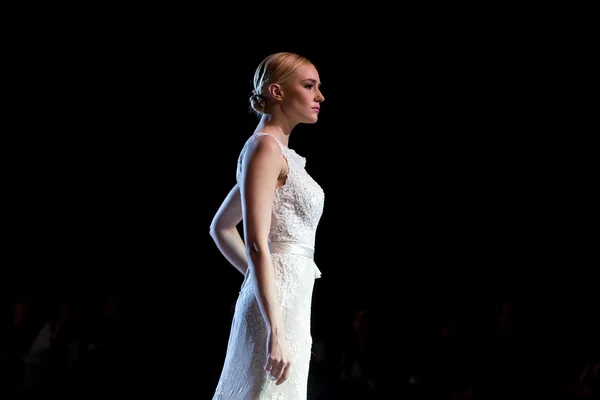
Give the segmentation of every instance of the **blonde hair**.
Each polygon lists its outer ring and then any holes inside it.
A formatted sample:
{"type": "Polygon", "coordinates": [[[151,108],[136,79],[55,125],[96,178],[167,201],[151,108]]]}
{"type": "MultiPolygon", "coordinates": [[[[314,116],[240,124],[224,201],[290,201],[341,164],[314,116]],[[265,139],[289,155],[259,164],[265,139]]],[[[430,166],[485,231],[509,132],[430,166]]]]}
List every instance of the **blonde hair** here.
{"type": "Polygon", "coordinates": [[[259,117],[267,111],[268,88],[272,83],[284,84],[296,71],[301,65],[312,64],[308,59],[300,55],[289,52],[280,52],[269,55],[261,61],[255,72],[253,82],[253,90],[249,100],[251,108],[259,117]]]}

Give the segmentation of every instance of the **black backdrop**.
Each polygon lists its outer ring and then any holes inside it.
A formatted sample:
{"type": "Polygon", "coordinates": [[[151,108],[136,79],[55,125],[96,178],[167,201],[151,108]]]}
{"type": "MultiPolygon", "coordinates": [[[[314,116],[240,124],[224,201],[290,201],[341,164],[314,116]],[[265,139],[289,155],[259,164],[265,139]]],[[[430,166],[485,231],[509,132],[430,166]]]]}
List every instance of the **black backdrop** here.
{"type": "Polygon", "coordinates": [[[294,51],[309,57],[319,68],[325,99],[318,124],[296,128],[289,144],[307,159],[307,169],[326,190],[326,206],[317,239],[316,261],[324,275],[316,284],[314,300],[314,333],[334,342],[346,326],[349,314],[357,304],[369,303],[379,311],[387,333],[395,335],[404,315],[420,315],[423,323],[450,303],[463,303],[472,308],[509,297],[528,298],[534,309],[541,301],[540,288],[552,291],[550,265],[586,265],[581,251],[592,241],[572,226],[584,207],[569,208],[569,214],[558,212],[575,196],[585,205],[587,187],[568,171],[588,163],[545,127],[560,127],[566,118],[545,107],[557,87],[549,84],[544,50],[525,40],[493,35],[436,36],[397,40],[282,41],[268,44],[224,40],[199,42],[176,31],[151,33],[36,36],[14,57],[16,92],[12,100],[14,141],[7,148],[7,215],[11,221],[8,243],[15,275],[9,288],[33,287],[52,298],[70,293],[82,297],[114,287],[125,297],[131,321],[132,348],[152,349],[149,366],[175,359],[190,361],[189,377],[209,393],[216,382],[227,340],[230,307],[243,278],[223,259],[207,234],[211,219],[234,181],[238,152],[257,122],[247,105],[254,69],[263,57],[275,51],[294,51]]]}

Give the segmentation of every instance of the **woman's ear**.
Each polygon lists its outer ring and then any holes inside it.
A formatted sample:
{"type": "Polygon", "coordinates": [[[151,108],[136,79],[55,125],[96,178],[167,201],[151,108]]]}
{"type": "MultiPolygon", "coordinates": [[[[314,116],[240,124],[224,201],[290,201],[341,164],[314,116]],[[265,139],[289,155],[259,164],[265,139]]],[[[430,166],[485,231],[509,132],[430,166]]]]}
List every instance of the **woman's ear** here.
{"type": "Polygon", "coordinates": [[[276,100],[281,100],[283,94],[281,85],[277,83],[270,84],[268,89],[271,96],[273,98],[276,100]]]}

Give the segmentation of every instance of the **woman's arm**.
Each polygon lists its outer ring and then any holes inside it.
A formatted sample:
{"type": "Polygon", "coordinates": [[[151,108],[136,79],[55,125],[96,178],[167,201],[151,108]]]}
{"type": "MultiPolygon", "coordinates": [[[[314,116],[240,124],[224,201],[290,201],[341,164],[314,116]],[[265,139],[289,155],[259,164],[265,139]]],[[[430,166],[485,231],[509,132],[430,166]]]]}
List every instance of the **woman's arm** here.
{"type": "Polygon", "coordinates": [[[272,137],[264,136],[254,141],[247,149],[242,166],[242,175],[240,180],[242,212],[244,221],[244,234],[249,263],[250,272],[254,282],[255,294],[268,330],[267,361],[265,368],[270,375],[279,384],[286,380],[289,373],[289,359],[283,319],[279,301],[276,290],[275,276],[268,244],[268,239],[271,223],[271,216],[274,194],[281,176],[285,175],[287,164],[276,141],[272,137]]]}
{"type": "Polygon", "coordinates": [[[223,256],[239,271],[244,275],[248,267],[248,261],[246,253],[245,245],[236,227],[242,219],[242,211],[239,185],[237,183],[228,194],[212,220],[210,228],[210,234],[223,256]]]}
{"type": "Polygon", "coordinates": [[[240,182],[242,211],[244,222],[244,234],[248,258],[255,284],[256,294],[268,329],[276,330],[282,325],[279,303],[276,293],[275,278],[268,243],[268,236],[270,232],[272,204],[276,187],[282,168],[283,158],[279,147],[275,140],[267,136],[263,136],[254,141],[248,148],[243,160],[242,171],[240,182]]]}

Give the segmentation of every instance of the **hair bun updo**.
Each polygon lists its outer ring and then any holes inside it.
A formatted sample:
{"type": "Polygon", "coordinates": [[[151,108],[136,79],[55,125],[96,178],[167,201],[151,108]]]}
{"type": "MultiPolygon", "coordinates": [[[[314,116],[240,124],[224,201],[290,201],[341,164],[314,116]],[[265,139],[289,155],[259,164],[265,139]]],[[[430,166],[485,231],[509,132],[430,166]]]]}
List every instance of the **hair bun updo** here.
{"type": "Polygon", "coordinates": [[[259,113],[263,114],[265,113],[266,101],[265,96],[257,92],[258,91],[253,90],[249,100],[250,100],[250,104],[252,109],[259,113]]]}

